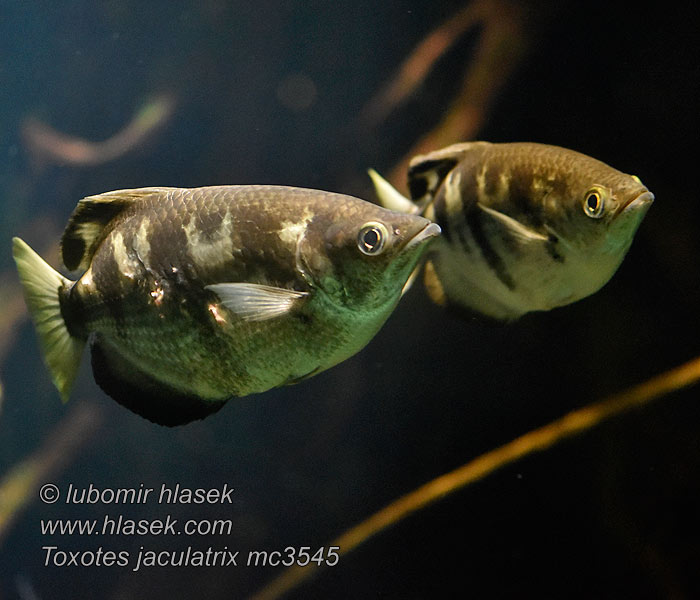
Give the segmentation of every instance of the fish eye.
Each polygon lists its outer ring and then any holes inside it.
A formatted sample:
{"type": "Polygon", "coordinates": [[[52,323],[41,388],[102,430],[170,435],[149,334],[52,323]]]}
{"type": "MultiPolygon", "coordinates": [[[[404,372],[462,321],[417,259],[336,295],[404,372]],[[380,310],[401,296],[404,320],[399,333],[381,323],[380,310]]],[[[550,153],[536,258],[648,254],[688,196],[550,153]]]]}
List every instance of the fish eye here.
{"type": "Polygon", "coordinates": [[[598,219],[603,216],[605,207],[605,199],[604,192],[597,188],[593,188],[586,193],[583,203],[583,209],[586,215],[592,218],[598,219]]]}
{"type": "Polygon", "coordinates": [[[381,253],[384,247],[385,242],[388,236],[388,232],[383,224],[375,222],[368,222],[360,229],[357,240],[357,245],[361,252],[367,255],[373,256],[381,253]]]}

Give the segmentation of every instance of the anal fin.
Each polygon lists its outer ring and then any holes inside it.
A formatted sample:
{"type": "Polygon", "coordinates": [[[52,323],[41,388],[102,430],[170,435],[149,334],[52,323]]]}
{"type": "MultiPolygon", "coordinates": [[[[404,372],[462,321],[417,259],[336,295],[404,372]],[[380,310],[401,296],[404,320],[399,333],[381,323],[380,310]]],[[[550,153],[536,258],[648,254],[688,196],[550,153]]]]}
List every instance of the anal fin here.
{"type": "Polygon", "coordinates": [[[445,292],[441,282],[440,281],[432,261],[428,260],[425,265],[424,276],[424,284],[429,297],[436,304],[443,307],[448,304],[445,292]]]}
{"type": "Polygon", "coordinates": [[[198,396],[184,393],[153,378],[116,353],[104,349],[97,339],[91,343],[92,367],[95,380],[104,392],[126,408],[159,425],[172,426],[182,425],[195,420],[200,420],[220,410],[228,399],[217,401],[207,401],[198,396]]]}

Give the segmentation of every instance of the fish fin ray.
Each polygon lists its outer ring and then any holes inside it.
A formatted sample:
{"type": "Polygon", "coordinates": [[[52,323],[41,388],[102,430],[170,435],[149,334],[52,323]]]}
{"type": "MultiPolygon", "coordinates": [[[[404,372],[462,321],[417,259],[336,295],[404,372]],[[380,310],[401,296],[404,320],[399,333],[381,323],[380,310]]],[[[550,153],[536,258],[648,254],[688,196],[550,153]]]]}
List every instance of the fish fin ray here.
{"type": "Polygon", "coordinates": [[[549,241],[549,237],[527,227],[518,221],[503,213],[477,202],[477,206],[485,213],[490,216],[504,226],[515,239],[525,243],[545,243],[549,241]]]}
{"type": "Polygon", "coordinates": [[[433,198],[436,192],[448,174],[459,162],[463,160],[466,154],[474,149],[486,147],[489,143],[483,142],[468,142],[455,144],[423,155],[416,156],[409,162],[408,176],[411,199],[420,205],[427,203],[433,198]]]}
{"type": "Polygon", "coordinates": [[[376,171],[370,168],[368,172],[374,186],[375,192],[381,206],[388,209],[403,213],[412,214],[418,214],[420,208],[410,200],[404,196],[376,171]]]}
{"type": "Polygon", "coordinates": [[[282,385],[288,386],[295,385],[308,379],[314,376],[323,370],[318,366],[307,373],[303,375],[296,377],[291,378],[286,381],[282,385]]]}
{"type": "Polygon", "coordinates": [[[401,298],[410,290],[418,276],[423,265],[419,263],[413,270],[409,276],[403,287],[401,291],[401,298]]]}
{"type": "Polygon", "coordinates": [[[114,351],[106,350],[96,338],[91,344],[91,359],[94,378],[102,390],[118,403],[144,418],[159,425],[172,427],[203,419],[221,409],[228,399],[207,401],[193,394],[184,393],[146,374],[135,365],[114,351]]]}
{"type": "Polygon", "coordinates": [[[35,325],[42,354],[53,381],[61,396],[63,403],[67,402],[81,362],[85,341],[71,336],[62,315],[59,297],[60,289],[73,283],[53,269],[20,238],[13,238],[13,256],[16,264],[29,312],[35,325]]]}
{"type": "Polygon", "coordinates": [[[424,284],[429,297],[436,304],[443,307],[447,305],[447,298],[434,266],[431,260],[427,260],[425,265],[424,274],[424,284]]]}
{"type": "Polygon", "coordinates": [[[246,283],[223,283],[204,286],[213,292],[221,299],[221,304],[244,320],[249,321],[264,321],[284,315],[290,311],[310,293],[299,291],[258,284],[246,283]]]}
{"type": "Polygon", "coordinates": [[[86,197],[79,201],[70,218],[61,240],[61,250],[63,262],[69,270],[86,270],[97,247],[106,234],[108,224],[130,206],[146,197],[170,191],[176,188],[165,188],[154,187],[145,188],[118,190],[86,197]]]}

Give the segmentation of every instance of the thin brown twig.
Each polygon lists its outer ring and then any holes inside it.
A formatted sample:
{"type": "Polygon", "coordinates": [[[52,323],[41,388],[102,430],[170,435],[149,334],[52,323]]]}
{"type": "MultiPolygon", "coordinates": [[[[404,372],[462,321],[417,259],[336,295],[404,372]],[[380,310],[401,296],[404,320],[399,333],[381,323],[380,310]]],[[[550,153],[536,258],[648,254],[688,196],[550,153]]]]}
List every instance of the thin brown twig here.
{"type": "Polygon", "coordinates": [[[113,136],[101,142],[93,142],[64,134],[33,118],[27,118],[22,126],[22,135],[26,145],[38,160],[67,165],[81,166],[102,164],[120,157],[143,143],[174,114],[175,100],[170,95],[160,95],[149,100],[138,111],[132,120],[121,130],[113,136]]]}
{"type": "Polygon", "coordinates": [[[496,94],[502,87],[525,53],[527,38],[524,25],[525,14],[515,3],[496,0],[484,0],[478,3],[480,17],[483,27],[475,54],[470,63],[460,91],[437,126],[419,139],[405,156],[390,172],[388,179],[397,189],[406,189],[405,176],[411,158],[460,141],[473,139],[483,124],[496,94]]]}
{"type": "Polygon", "coordinates": [[[72,460],[77,451],[87,443],[101,422],[101,413],[95,405],[86,403],[78,403],[51,433],[34,453],[13,467],[0,481],[0,544],[14,522],[25,507],[34,499],[40,484],[48,478],[53,477],[72,460]]]}
{"type": "Polygon", "coordinates": [[[525,13],[521,6],[508,0],[475,0],[467,5],[426,36],[401,64],[396,75],[368,102],[359,117],[362,129],[375,127],[418,88],[441,57],[468,31],[481,24],[477,48],[464,78],[462,88],[439,124],[430,132],[422,137],[394,168],[388,178],[394,186],[400,189],[405,186],[405,174],[411,157],[460,141],[473,139],[485,120],[494,95],[502,86],[525,52],[526,40],[525,13]]]}
{"type": "Polygon", "coordinates": [[[421,41],[401,65],[396,76],[369,101],[361,113],[360,120],[363,126],[374,127],[418,88],[435,64],[464,33],[484,18],[484,5],[488,3],[482,0],[469,4],[455,14],[421,41]]]}
{"type": "MultiPolygon", "coordinates": [[[[547,449],[559,442],[589,430],[603,421],[633,408],[643,406],[670,393],[700,382],[700,357],[685,364],[661,374],[639,385],[603,400],[574,411],[555,421],[521,436],[506,444],[484,454],[460,467],[433,480],[398,499],[330,542],[328,546],[339,546],[339,555],[346,555],[369,539],[421,509],[448,495],[476,482],[524,457],[547,449]]],[[[253,596],[249,600],[274,600],[297,587],[320,570],[316,566],[312,568],[294,566],[285,571],[253,596]]]]}

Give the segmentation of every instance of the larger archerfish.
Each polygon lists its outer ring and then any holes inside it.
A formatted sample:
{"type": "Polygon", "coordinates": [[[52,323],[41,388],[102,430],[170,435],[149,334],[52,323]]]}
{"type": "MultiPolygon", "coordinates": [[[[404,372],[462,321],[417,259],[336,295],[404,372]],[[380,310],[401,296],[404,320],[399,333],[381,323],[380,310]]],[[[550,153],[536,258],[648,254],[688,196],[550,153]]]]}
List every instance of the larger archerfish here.
{"type": "Polygon", "coordinates": [[[396,307],[404,284],[431,240],[441,232],[437,225],[422,217],[393,212],[353,197],[321,191],[279,186],[223,186],[192,189],[152,188],[113,191],[80,200],[62,237],[62,258],[67,270],[83,272],[77,280],[67,279],[48,265],[22,240],[14,238],[13,253],[45,361],[64,402],[68,399],[86,343],[91,346],[93,376],[105,392],[122,404],[157,424],[176,425],[199,419],[219,409],[231,397],[256,393],[313,376],[355,354],[369,342],[396,307]]]}
{"type": "Polygon", "coordinates": [[[431,247],[425,267],[425,283],[430,296],[435,302],[499,320],[514,320],[531,311],[545,311],[577,301],[594,293],[607,283],[621,264],[654,197],[637,177],[623,173],[594,158],[565,148],[535,143],[505,143],[471,142],[455,145],[411,159],[408,176],[411,199],[405,198],[374,172],[370,172],[381,203],[385,206],[411,214],[421,214],[441,225],[444,235],[431,247]]]}

